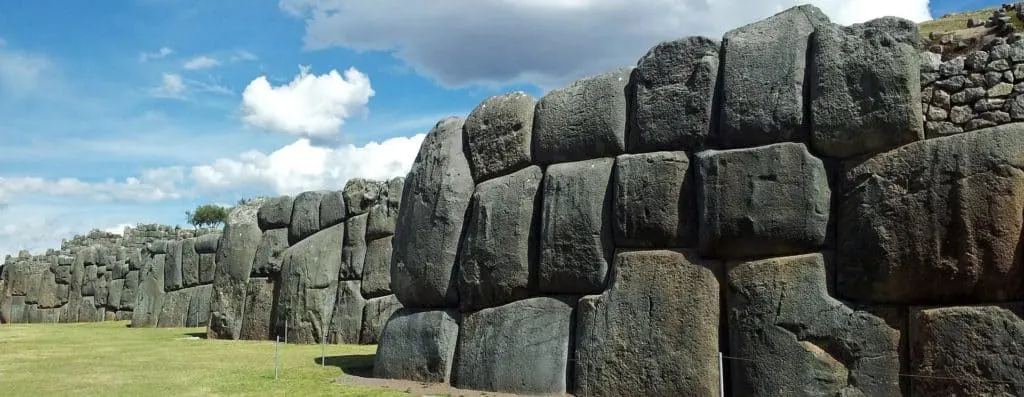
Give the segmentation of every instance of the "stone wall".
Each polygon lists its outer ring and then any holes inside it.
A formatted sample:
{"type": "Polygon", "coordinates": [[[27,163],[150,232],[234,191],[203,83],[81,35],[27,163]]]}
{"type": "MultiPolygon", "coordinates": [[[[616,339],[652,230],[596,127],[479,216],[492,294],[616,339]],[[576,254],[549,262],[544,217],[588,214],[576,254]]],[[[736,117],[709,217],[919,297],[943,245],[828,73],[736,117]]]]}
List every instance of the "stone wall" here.
{"type": "MultiPolygon", "coordinates": [[[[3,267],[3,282],[0,286],[0,323],[25,323],[88,322],[111,320],[134,320],[139,301],[152,302],[158,290],[161,297],[165,287],[145,289],[147,276],[151,274],[158,254],[162,261],[167,246],[189,246],[191,251],[178,257],[188,270],[199,264],[201,258],[211,259],[220,233],[212,230],[191,230],[159,225],[140,225],[125,229],[122,235],[95,230],[62,242],[60,250],[50,250],[38,256],[22,250],[17,257],[8,256],[3,267]]],[[[200,288],[198,280],[190,280],[189,289],[184,292],[190,299],[185,308],[177,311],[169,310],[160,326],[196,326],[207,321],[210,310],[198,310],[204,305],[197,300],[194,310],[190,312],[189,302],[193,299],[209,301],[209,287],[200,288]]],[[[156,318],[146,326],[157,326],[156,318]]],[[[205,264],[212,267],[214,262],[206,260],[205,264]]],[[[143,325],[132,321],[137,326],[143,325]]]]}
{"type": "Polygon", "coordinates": [[[1013,55],[998,55],[981,66],[1001,72],[968,103],[978,116],[940,134],[932,120],[937,81],[967,81],[977,68],[922,64],[916,24],[894,17],[846,27],[833,24],[815,7],[801,6],[726,33],[721,40],[694,36],[656,45],[632,67],[582,79],[537,99],[519,92],[488,98],[465,118],[442,119],[427,135],[405,183],[392,247],[391,287],[403,308],[387,319],[373,367],[377,377],[448,383],[460,388],[533,394],[572,392],[578,396],[648,395],[719,396],[719,351],[726,357],[727,396],[857,395],[1024,395],[1024,366],[1019,359],[1024,341],[1024,240],[1024,122],[993,126],[977,121],[995,117],[973,107],[1004,97],[1008,75],[1000,59],[1012,66],[1013,55]]]}
{"type": "Polygon", "coordinates": [[[207,334],[213,338],[266,340],[280,336],[292,343],[375,343],[387,318],[400,307],[390,288],[391,243],[402,193],[404,178],[381,182],[358,179],[350,180],[342,190],[304,192],[293,197],[284,196],[262,200],[232,211],[219,254],[222,259],[214,287],[213,317],[207,334]]]}
{"type": "Polygon", "coordinates": [[[965,56],[956,57],[942,62],[938,54],[923,51],[921,66],[922,99],[926,133],[929,138],[946,136],[1024,120],[1024,63],[1024,40],[1012,35],[1009,40],[1002,38],[995,39],[985,48],[965,56]]]}

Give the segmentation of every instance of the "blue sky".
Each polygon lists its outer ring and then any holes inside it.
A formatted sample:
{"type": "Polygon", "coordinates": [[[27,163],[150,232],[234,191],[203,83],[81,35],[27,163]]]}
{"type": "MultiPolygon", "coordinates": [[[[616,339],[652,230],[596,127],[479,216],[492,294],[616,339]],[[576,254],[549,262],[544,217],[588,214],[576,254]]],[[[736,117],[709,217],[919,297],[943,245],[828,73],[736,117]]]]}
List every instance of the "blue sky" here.
{"type": "MultiPolygon", "coordinates": [[[[629,65],[659,41],[700,34],[718,37],[725,31],[803,2],[790,1],[702,0],[454,0],[433,2],[406,0],[125,0],[91,1],[35,0],[0,4],[0,256],[25,248],[36,252],[59,245],[60,239],[95,228],[112,229],[137,222],[183,224],[183,211],[203,203],[231,204],[242,196],[288,194],[319,188],[339,189],[351,177],[385,178],[406,173],[424,133],[444,115],[465,116],[486,97],[518,89],[537,96],[577,78],[629,65]]],[[[884,15],[897,15],[920,21],[935,15],[999,2],[943,1],[813,0],[837,23],[853,23],[884,15]]]]}

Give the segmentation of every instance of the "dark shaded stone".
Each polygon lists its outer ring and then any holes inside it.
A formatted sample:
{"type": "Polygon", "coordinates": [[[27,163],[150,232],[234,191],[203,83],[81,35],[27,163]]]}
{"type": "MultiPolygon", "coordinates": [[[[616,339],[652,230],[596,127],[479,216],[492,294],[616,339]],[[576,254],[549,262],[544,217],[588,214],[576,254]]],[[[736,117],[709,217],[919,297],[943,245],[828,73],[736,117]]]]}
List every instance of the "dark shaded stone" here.
{"type": "Polygon", "coordinates": [[[379,202],[371,207],[368,211],[366,238],[368,241],[394,235],[396,228],[398,215],[405,182],[405,178],[401,177],[397,177],[387,181],[386,190],[382,191],[379,202]]]}
{"type": "Polygon", "coordinates": [[[264,231],[256,252],[252,271],[252,275],[258,277],[264,277],[276,274],[280,272],[283,252],[289,247],[288,234],[288,229],[272,229],[264,231]]]}
{"type": "Polygon", "coordinates": [[[334,305],[334,309],[327,335],[327,342],[332,343],[355,344],[359,342],[363,319],[363,312],[366,301],[360,294],[360,280],[347,280],[339,281],[337,289],[337,299],[334,305]]]}
{"type": "Polygon", "coordinates": [[[213,301],[211,305],[211,318],[207,333],[211,339],[238,339],[242,324],[246,292],[257,249],[263,234],[257,222],[257,213],[266,200],[257,199],[234,208],[229,214],[214,262],[213,301]]]}
{"type": "Polygon", "coordinates": [[[363,297],[372,298],[391,294],[390,283],[391,278],[390,273],[390,267],[392,255],[392,237],[385,237],[368,242],[367,246],[361,285],[361,290],[363,297]]]}
{"type": "Polygon", "coordinates": [[[380,297],[366,300],[363,315],[363,320],[360,333],[359,344],[377,344],[379,341],[385,326],[388,320],[394,313],[402,308],[402,305],[394,295],[388,295],[380,297]]]}
{"type": "Polygon", "coordinates": [[[565,162],[571,162],[618,155],[625,151],[625,133],[627,121],[627,88],[633,68],[622,68],[614,71],[578,80],[563,88],[552,90],[538,101],[535,111],[532,139],[533,163],[543,165],[565,162]]]}
{"type": "Polygon", "coordinates": [[[320,230],[343,222],[346,218],[346,202],[342,191],[330,191],[325,193],[321,199],[319,211],[320,221],[320,230]]]}
{"type": "Polygon", "coordinates": [[[367,213],[372,206],[378,203],[381,197],[386,191],[386,187],[384,183],[372,180],[360,178],[354,178],[347,182],[343,191],[346,207],[346,213],[349,218],[367,213]]]}
{"type": "Polygon", "coordinates": [[[195,249],[195,239],[190,239],[182,240],[181,247],[181,260],[182,282],[183,287],[193,287],[200,284],[199,275],[199,255],[195,249]]]}
{"type": "Polygon", "coordinates": [[[616,247],[653,248],[693,246],[696,241],[696,209],[692,175],[687,154],[683,151],[619,155],[616,160],[614,176],[614,238],[616,247]]]}
{"type": "Polygon", "coordinates": [[[459,334],[460,314],[455,310],[419,310],[406,308],[395,312],[388,321],[381,336],[374,360],[373,376],[377,378],[398,379],[435,383],[448,383],[451,377],[452,366],[459,334]]]}
{"type": "Polygon", "coordinates": [[[216,271],[216,253],[205,253],[203,254],[199,254],[199,275],[201,284],[210,284],[214,282],[216,271]]]}
{"type": "Polygon", "coordinates": [[[239,337],[244,340],[270,340],[277,336],[273,321],[275,317],[275,296],[276,284],[273,278],[253,278],[248,281],[244,315],[239,337]]]}
{"type": "Polygon", "coordinates": [[[294,198],[287,195],[266,199],[263,204],[258,209],[257,218],[260,229],[265,230],[281,228],[289,228],[291,223],[294,205],[294,198]]]}
{"type": "MultiPolygon", "coordinates": [[[[281,273],[281,283],[278,301],[277,319],[274,323],[277,328],[286,326],[289,342],[304,343],[319,343],[326,337],[337,297],[338,277],[342,262],[341,242],[344,232],[344,224],[338,224],[315,234],[285,250],[281,273]]],[[[283,334],[284,329],[280,329],[277,334],[283,334]]]]}
{"type": "Polygon", "coordinates": [[[289,243],[293,245],[320,230],[320,217],[319,213],[320,203],[323,196],[329,193],[328,191],[308,191],[301,193],[295,197],[292,211],[291,222],[288,228],[289,232],[289,243]]]}
{"type": "Polygon", "coordinates": [[[344,232],[342,248],[342,264],[338,278],[345,280],[357,280],[362,278],[365,258],[367,250],[366,239],[366,227],[368,216],[367,214],[360,215],[351,217],[344,222],[344,232]]]}
{"type": "Polygon", "coordinates": [[[537,101],[534,97],[521,91],[517,91],[487,98],[472,111],[465,120],[464,129],[466,148],[474,179],[478,183],[492,178],[510,174],[531,164],[531,142],[535,109],[537,101]]]}
{"type": "Polygon", "coordinates": [[[221,237],[221,233],[209,233],[196,237],[194,240],[194,249],[199,254],[213,254],[217,252],[221,237]]]}
{"type": "Polygon", "coordinates": [[[167,245],[166,262],[164,268],[165,273],[164,278],[165,283],[164,290],[168,292],[178,290],[183,287],[182,260],[182,241],[168,241],[167,245]]]}

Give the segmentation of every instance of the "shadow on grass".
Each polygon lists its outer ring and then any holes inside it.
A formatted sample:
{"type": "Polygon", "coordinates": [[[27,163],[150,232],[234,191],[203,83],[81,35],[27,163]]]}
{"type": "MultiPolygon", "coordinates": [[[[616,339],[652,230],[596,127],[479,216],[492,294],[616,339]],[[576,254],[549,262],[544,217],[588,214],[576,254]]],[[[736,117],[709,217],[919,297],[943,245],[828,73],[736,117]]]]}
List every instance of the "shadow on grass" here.
{"type": "Polygon", "coordinates": [[[185,333],[184,336],[189,337],[196,337],[202,339],[207,339],[207,334],[204,332],[196,332],[194,333],[185,333]]]}
{"type": "MultiPolygon", "coordinates": [[[[325,365],[337,367],[344,373],[348,375],[363,377],[372,377],[373,364],[375,355],[371,354],[366,354],[362,355],[356,354],[351,355],[335,356],[329,356],[325,358],[325,365]]],[[[322,365],[320,356],[313,360],[318,365],[322,365]]]]}

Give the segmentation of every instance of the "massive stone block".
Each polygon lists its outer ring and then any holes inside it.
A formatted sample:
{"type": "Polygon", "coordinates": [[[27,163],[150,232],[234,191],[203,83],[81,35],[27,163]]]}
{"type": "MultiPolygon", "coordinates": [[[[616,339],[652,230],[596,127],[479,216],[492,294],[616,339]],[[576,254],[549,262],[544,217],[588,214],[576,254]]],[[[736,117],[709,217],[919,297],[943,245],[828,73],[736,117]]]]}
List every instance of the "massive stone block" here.
{"type": "Polygon", "coordinates": [[[123,310],[129,311],[134,310],[140,283],[140,270],[133,270],[128,272],[125,278],[120,307],[123,310]]]}
{"type": "Polygon", "coordinates": [[[213,283],[216,273],[216,253],[204,253],[199,255],[199,280],[201,284],[208,284],[213,283]]]}
{"type": "Polygon", "coordinates": [[[475,182],[480,182],[517,171],[531,164],[531,142],[535,109],[537,101],[533,96],[520,91],[487,98],[472,111],[465,120],[464,132],[470,164],[475,182]]]}
{"type": "Polygon", "coordinates": [[[288,195],[285,195],[274,198],[269,198],[257,209],[257,218],[259,227],[263,230],[282,228],[288,228],[291,223],[294,204],[294,198],[288,195]]]}
{"type": "Polygon", "coordinates": [[[146,258],[143,270],[139,274],[139,285],[136,291],[136,300],[134,306],[131,327],[156,327],[164,301],[164,294],[166,254],[155,254],[146,258]]]}
{"type": "Polygon", "coordinates": [[[334,311],[330,321],[327,337],[329,343],[355,344],[359,343],[361,327],[363,322],[362,318],[366,301],[360,294],[360,281],[356,280],[339,281],[337,289],[337,299],[334,305],[334,311]]]}
{"type": "Polygon", "coordinates": [[[914,314],[911,323],[911,360],[914,374],[919,376],[911,380],[913,394],[923,396],[1013,396],[1024,395],[1024,320],[1007,309],[989,306],[985,307],[954,307],[923,310],[914,314]]]}
{"type": "Polygon", "coordinates": [[[564,162],[571,162],[618,155],[625,151],[625,133],[627,121],[627,87],[633,68],[623,68],[614,71],[579,80],[566,87],[552,90],[538,101],[535,111],[532,135],[533,163],[542,165],[564,162]]]}
{"type": "Polygon", "coordinates": [[[576,332],[576,354],[575,359],[576,395],[586,396],[658,395],[663,396],[719,396],[719,390],[719,285],[714,269],[721,263],[700,259],[693,251],[623,251],[616,255],[614,275],[609,287],[602,295],[585,297],[580,300],[576,332]]]}
{"type": "Polygon", "coordinates": [[[825,242],[831,199],[826,170],[822,161],[809,153],[802,143],[781,143],[756,148],[719,151],[711,150],[696,154],[697,199],[699,226],[699,247],[703,255],[725,258],[779,256],[813,251],[825,242]]]}
{"type": "Polygon", "coordinates": [[[197,237],[194,240],[194,249],[199,254],[215,254],[218,249],[220,240],[222,235],[219,233],[208,233],[197,237]]]}
{"type": "Polygon", "coordinates": [[[165,273],[164,278],[165,282],[164,289],[169,292],[183,288],[182,255],[182,241],[168,241],[167,244],[166,262],[164,268],[165,273]]]}
{"type": "Polygon", "coordinates": [[[393,252],[391,268],[391,288],[405,307],[451,307],[457,305],[457,289],[454,269],[465,216],[474,188],[469,166],[462,149],[462,119],[450,117],[439,121],[425,138],[415,161],[406,179],[398,220],[399,226],[393,240],[393,252]]]}
{"type": "Polygon", "coordinates": [[[694,184],[688,156],[684,151],[619,155],[616,160],[614,176],[614,239],[616,247],[649,248],[688,247],[695,244],[697,230],[694,184]]]}
{"type": "Polygon", "coordinates": [[[571,349],[570,343],[573,320],[573,311],[577,299],[570,297],[537,297],[516,301],[499,307],[484,309],[475,313],[464,315],[461,322],[454,374],[454,385],[459,388],[526,394],[565,393],[568,385],[568,362],[571,349]]]}
{"type": "Polygon", "coordinates": [[[366,238],[368,241],[393,235],[396,229],[399,210],[404,187],[405,178],[400,177],[390,179],[386,183],[386,189],[382,190],[379,202],[368,209],[368,215],[366,231],[366,238]]]}
{"type": "Polygon", "coordinates": [[[276,326],[282,327],[286,324],[290,342],[305,343],[319,343],[327,334],[334,308],[338,285],[338,276],[342,261],[341,242],[344,231],[344,224],[338,224],[313,235],[292,246],[285,252],[282,267],[276,326]]]}
{"type": "MultiPolygon", "coordinates": [[[[98,273],[96,265],[86,264],[83,269],[82,279],[80,292],[82,296],[95,296],[96,290],[96,281],[98,273]]],[[[26,287],[31,288],[37,288],[37,285],[35,279],[30,279],[26,281],[26,287]]],[[[30,290],[26,290],[26,297],[30,290]]]]}
{"type": "Polygon", "coordinates": [[[361,292],[364,297],[372,298],[391,294],[390,283],[391,279],[390,272],[390,267],[392,255],[392,237],[384,237],[367,243],[361,286],[361,292]]]}
{"type": "Polygon", "coordinates": [[[875,303],[964,304],[1024,299],[1024,259],[1021,255],[1024,244],[1021,239],[1024,203],[1024,124],[1008,124],[968,133],[916,142],[876,156],[848,170],[842,178],[843,189],[838,218],[837,289],[844,298],[875,303]]]}
{"type": "Polygon", "coordinates": [[[614,158],[604,158],[578,162],[555,164],[548,167],[543,182],[542,212],[538,272],[538,283],[540,291],[556,294],[578,294],[599,293],[604,289],[613,250],[611,226],[611,205],[612,197],[610,184],[614,158]]]}
{"type": "Polygon", "coordinates": [[[289,246],[288,235],[288,229],[272,229],[264,231],[256,252],[252,273],[255,276],[265,277],[279,273],[281,268],[282,255],[289,246]]]}
{"type": "Polygon", "coordinates": [[[343,237],[342,252],[342,265],[340,271],[339,278],[345,280],[357,280],[362,278],[365,258],[367,252],[366,235],[367,214],[360,215],[351,217],[344,222],[344,235],[338,237],[343,237]]]}
{"type": "Polygon", "coordinates": [[[192,287],[200,284],[199,275],[199,255],[196,251],[195,246],[195,239],[190,238],[181,241],[181,261],[182,283],[182,287],[192,287]]]}
{"type": "Polygon", "coordinates": [[[829,24],[819,27],[811,40],[814,74],[809,81],[811,96],[812,143],[819,152],[832,157],[847,157],[891,149],[924,138],[921,103],[920,59],[917,48],[919,37],[917,24],[905,19],[886,17],[847,27],[829,24]]]}
{"type": "Polygon", "coordinates": [[[722,40],[723,62],[720,75],[722,81],[719,144],[725,148],[752,147],[787,141],[806,141],[808,128],[804,116],[805,80],[809,39],[816,27],[829,23],[828,19],[816,6],[804,5],[786,10],[771,17],[727,32],[722,40]]]}
{"type": "Polygon", "coordinates": [[[122,294],[124,290],[125,279],[116,279],[111,281],[107,288],[108,292],[106,301],[107,303],[107,307],[113,311],[116,311],[120,309],[122,300],[122,294]]]}
{"type": "Polygon", "coordinates": [[[240,332],[240,339],[247,340],[270,340],[277,336],[274,324],[276,306],[275,297],[276,283],[273,278],[252,278],[248,282],[244,315],[240,332]]]}
{"type": "Polygon", "coordinates": [[[294,244],[320,230],[320,217],[319,213],[320,203],[323,196],[329,193],[328,191],[309,191],[301,193],[295,197],[292,211],[291,222],[288,228],[289,232],[289,243],[294,244]]]}
{"type": "Polygon", "coordinates": [[[346,219],[346,211],[347,209],[343,191],[328,191],[321,198],[319,211],[320,221],[320,229],[324,229],[342,222],[346,219]]]}
{"type": "Polygon", "coordinates": [[[346,208],[346,215],[349,217],[365,214],[369,211],[370,207],[376,204],[384,193],[386,189],[385,185],[378,181],[361,178],[356,178],[348,181],[345,186],[343,192],[346,208]]]}
{"type": "Polygon", "coordinates": [[[181,289],[183,290],[170,291],[166,293],[158,318],[157,326],[162,328],[177,327],[184,327],[188,315],[188,311],[194,292],[192,289],[181,289]]]}
{"type": "Polygon", "coordinates": [[[210,325],[208,329],[208,337],[220,339],[238,339],[240,332],[248,282],[262,233],[257,221],[257,213],[266,200],[258,199],[234,208],[229,214],[215,259],[215,273],[210,325]]]}
{"type": "Polygon", "coordinates": [[[496,306],[527,297],[537,291],[537,256],[540,194],[540,186],[544,173],[539,166],[530,166],[519,171],[478,184],[472,199],[458,266],[458,280],[460,307],[465,312],[496,306]]]}
{"type": "Polygon", "coordinates": [[[455,310],[420,310],[407,308],[397,311],[388,321],[380,338],[380,342],[374,360],[373,376],[378,378],[399,379],[436,383],[449,383],[459,330],[460,314],[455,310]]]}
{"type": "Polygon", "coordinates": [[[888,327],[883,320],[865,312],[854,311],[828,295],[824,260],[820,253],[729,264],[727,298],[731,356],[745,358],[731,361],[732,394],[744,396],[845,395],[887,396],[899,395],[899,332],[888,327]]]}
{"type": "Polygon", "coordinates": [[[61,297],[62,292],[60,286],[57,282],[55,273],[49,271],[45,271],[40,274],[39,286],[36,292],[36,303],[40,309],[45,309],[56,308],[62,305],[67,299],[67,289],[63,290],[64,295],[61,297]]]}
{"type": "Polygon", "coordinates": [[[714,142],[713,109],[719,66],[719,41],[704,37],[688,37],[681,39],[660,43],[649,50],[639,61],[636,68],[632,101],[631,128],[627,137],[628,150],[633,153],[678,150],[697,151],[714,142]]]}
{"type": "Polygon", "coordinates": [[[402,305],[394,295],[387,295],[377,298],[367,299],[365,303],[359,342],[361,344],[377,344],[379,341],[385,326],[388,320],[394,313],[402,308],[402,305]]]}
{"type": "Polygon", "coordinates": [[[210,311],[212,300],[212,295],[213,289],[212,285],[201,285],[191,288],[192,292],[191,299],[188,306],[187,316],[185,322],[185,327],[193,327],[208,326],[210,317],[210,311]]]}

